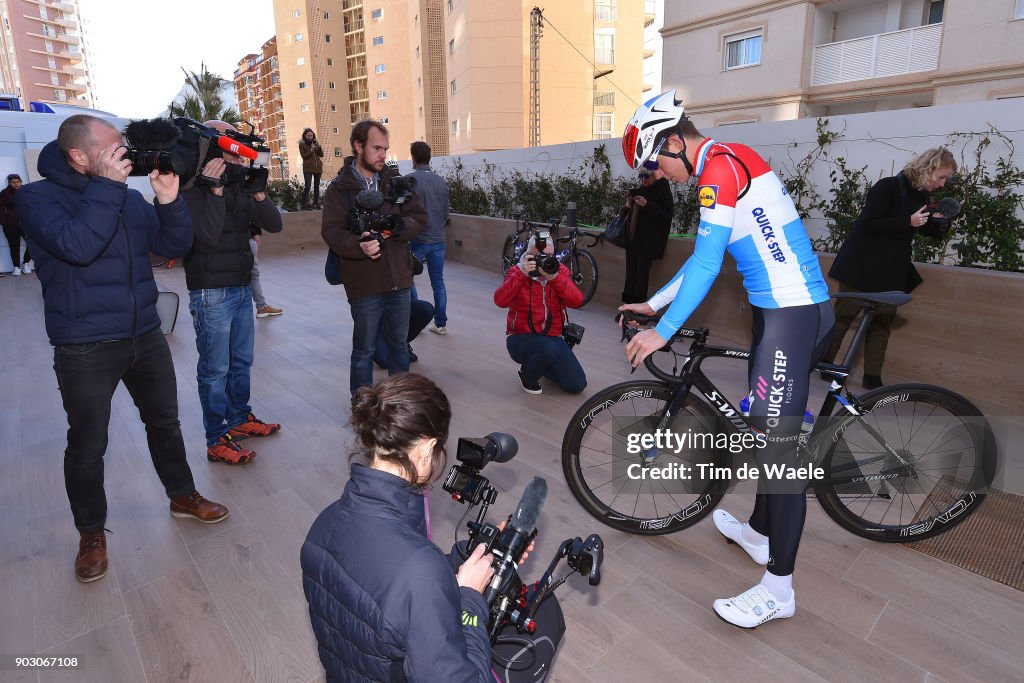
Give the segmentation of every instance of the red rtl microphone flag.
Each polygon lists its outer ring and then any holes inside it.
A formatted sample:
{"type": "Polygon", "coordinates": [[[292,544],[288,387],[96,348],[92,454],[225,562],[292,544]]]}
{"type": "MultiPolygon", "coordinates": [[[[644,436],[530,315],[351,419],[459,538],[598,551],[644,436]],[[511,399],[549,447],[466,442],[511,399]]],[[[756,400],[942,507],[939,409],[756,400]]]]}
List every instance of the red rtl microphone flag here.
{"type": "Polygon", "coordinates": [[[257,152],[251,148],[236,141],[226,135],[222,135],[217,138],[217,143],[220,148],[225,151],[251,160],[256,160],[258,156],[257,152]]]}

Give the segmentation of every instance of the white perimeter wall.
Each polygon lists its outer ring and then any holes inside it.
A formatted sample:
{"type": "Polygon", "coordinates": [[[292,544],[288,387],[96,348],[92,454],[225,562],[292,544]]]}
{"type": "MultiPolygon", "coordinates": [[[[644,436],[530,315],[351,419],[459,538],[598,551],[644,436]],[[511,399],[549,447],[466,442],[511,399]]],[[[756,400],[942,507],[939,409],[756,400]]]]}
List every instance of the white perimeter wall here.
{"type": "MultiPolygon", "coordinates": [[[[831,157],[845,157],[850,168],[866,167],[865,174],[872,180],[895,174],[912,157],[928,148],[946,144],[948,135],[955,132],[983,132],[993,127],[1011,139],[1018,151],[1014,158],[1017,166],[1024,166],[1024,98],[828,117],[830,131],[843,131],[843,136],[827,148],[831,157]]],[[[590,156],[597,145],[604,143],[615,175],[633,176],[623,160],[620,137],[608,140],[583,142],[458,156],[468,172],[487,163],[509,171],[561,174],[590,156]]],[[[717,140],[743,143],[754,148],[778,171],[791,175],[793,165],[816,146],[816,118],[786,121],[732,125],[701,131],[717,140]]],[[[820,164],[811,173],[811,180],[824,198],[831,185],[826,164],[820,164]]],[[[435,169],[444,172],[451,169],[456,157],[438,157],[431,163],[435,169]]],[[[824,233],[824,220],[811,219],[806,226],[813,237],[824,233]]],[[[1004,153],[1002,145],[993,145],[985,158],[990,163],[1004,153]]],[[[401,162],[402,173],[411,170],[411,162],[401,162]]],[[[953,151],[959,161],[961,149],[954,146],[953,151]]]]}

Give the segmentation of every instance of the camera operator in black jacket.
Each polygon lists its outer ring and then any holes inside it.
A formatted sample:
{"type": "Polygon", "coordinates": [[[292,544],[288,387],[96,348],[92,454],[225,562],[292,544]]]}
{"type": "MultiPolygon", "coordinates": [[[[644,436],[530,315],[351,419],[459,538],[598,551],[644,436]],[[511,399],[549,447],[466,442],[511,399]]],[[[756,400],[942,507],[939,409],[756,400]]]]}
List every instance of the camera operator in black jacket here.
{"type": "Polygon", "coordinates": [[[425,487],[443,472],[451,413],[447,396],[430,380],[418,374],[402,373],[355,392],[351,422],[359,449],[352,457],[362,457],[368,465],[354,463],[342,497],[318,515],[302,547],[300,559],[311,621],[328,681],[402,681],[434,683],[493,682],[488,625],[489,610],[482,593],[493,573],[490,556],[484,556],[484,544],[479,545],[465,562],[444,554],[430,539],[425,487]]]}
{"type": "MultiPolygon", "coordinates": [[[[917,235],[938,236],[948,227],[948,220],[930,207],[931,193],[941,189],[957,169],[957,163],[949,149],[940,147],[928,150],[910,160],[896,176],[881,179],[869,189],[864,206],[834,260],[828,275],[840,283],[839,291],[862,292],[902,291],[909,293],[921,283],[922,279],[913,264],[913,241],[917,235]]],[[[896,306],[880,305],[865,338],[863,387],[873,389],[883,386],[881,374],[892,324],[896,316],[896,306]]],[[[862,308],[857,302],[847,299],[837,299],[835,305],[836,322],[830,348],[823,359],[829,362],[835,360],[847,330],[862,308]]]]}
{"type": "MultiPolygon", "coordinates": [[[[247,193],[240,182],[228,182],[227,164],[241,164],[241,158],[224,150],[223,155],[207,162],[193,186],[183,192],[194,227],[194,242],[185,259],[186,279],[199,356],[197,378],[208,448],[208,460],[238,466],[251,461],[256,453],[236,443],[243,438],[268,436],[280,431],[280,425],[267,423],[256,418],[250,405],[250,373],[254,352],[254,320],[251,287],[251,279],[254,257],[250,244],[250,223],[265,232],[277,233],[283,229],[280,213],[264,192],[247,193]]],[[[221,121],[207,121],[205,125],[223,132],[235,128],[221,121]]]]}

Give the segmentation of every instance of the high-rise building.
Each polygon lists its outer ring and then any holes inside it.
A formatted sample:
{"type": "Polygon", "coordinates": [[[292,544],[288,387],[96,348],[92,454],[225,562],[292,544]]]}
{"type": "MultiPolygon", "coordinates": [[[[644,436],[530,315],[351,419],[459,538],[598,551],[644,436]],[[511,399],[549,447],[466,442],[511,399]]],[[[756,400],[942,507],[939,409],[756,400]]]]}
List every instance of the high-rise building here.
{"type": "Polygon", "coordinates": [[[93,95],[77,0],[0,0],[0,18],[3,24],[0,34],[0,90],[17,95],[23,100],[23,106],[32,101],[88,107],[93,107],[93,95]]]}
{"type": "Polygon", "coordinates": [[[351,8],[363,4],[352,0],[274,0],[274,8],[285,137],[282,148],[290,156],[290,176],[301,177],[302,166],[298,151],[298,143],[305,128],[314,130],[324,152],[324,180],[328,179],[337,172],[349,150],[348,140],[352,116],[349,104],[366,100],[365,88],[353,90],[356,82],[348,77],[349,70],[346,61],[346,45],[352,45],[352,70],[358,71],[358,42],[362,40],[362,21],[355,21],[351,8]]]}
{"type": "Polygon", "coordinates": [[[721,6],[695,0],[670,0],[665,6],[663,87],[676,87],[698,126],[850,114],[1024,96],[1024,0],[975,0],[971,2],[946,2],[942,0],[867,0],[762,2],[734,0],[721,6]]]}
{"type": "Polygon", "coordinates": [[[531,11],[534,0],[445,0],[449,99],[450,153],[455,153],[524,147],[531,143],[531,125],[541,145],[617,137],[642,99],[645,5],[638,1],[600,0],[566,0],[545,5],[536,61],[531,56],[531,11]],[[539,112],[535,122],[529,107],[532,82],[538,82],[539,112]]]}
{"type": "MultiPolygon", "coordinates": [[[[535,48],[531,53],[531,11],[535,0],[300,0],[274,0],[285,125],[289,141],[296,143],[305,127],[314,128],[326,152],[325,175],[334,173],[351,150],[349,138],[352,124],[370,117],[388,125],[392,158],[408,160],[411,141],[426,140],[436,156],[528,146],[533,130],[541,145],[616,137],[639,103],[643,91],[644,27],[654,20],[649,6],[643,2],[611,0],[564,0],[545,9],[535,48]],[[535,117],[530,110],[532,83],[538,95],[535,117]]],[[[296,159],[292,161],[293,174],[300,172],[296,159]]]]}
{"type": "MultiPolygon", "coordinates": [[[[262,47],[260,53],[247,55],[239,63],[234,75],[234,83],[239,114],[242,120],[252,124],[257,135],[264,138],[271,151],[270,178],[276,180],[290,178],[291,172],[286,142],[283,103],[281,95],[279,66],[276,37],[272,37],[262,47]]],[[[241,127],[245,132],[248,127],[241,127]]]]}

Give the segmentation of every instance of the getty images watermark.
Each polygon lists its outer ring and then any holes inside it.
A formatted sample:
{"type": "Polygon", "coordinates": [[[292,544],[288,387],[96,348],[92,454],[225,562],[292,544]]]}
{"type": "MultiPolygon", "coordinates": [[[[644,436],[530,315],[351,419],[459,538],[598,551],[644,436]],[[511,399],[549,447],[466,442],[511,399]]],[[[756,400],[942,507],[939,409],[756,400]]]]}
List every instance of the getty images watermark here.
{"type": "MultiPolygon", "coordinates": [[[[650,429],[653,418],[616,418],[617,435],[613,466],[614,480],[624,487],[622,493],[637,487],[656,485],[656,490],[667,493],[700,491],[711,481],[727,482],[763,479],[778,482],[806,482],[813,479],[824,479],[824,468],[811,465],[798,466],[794,463],[778,462],[756,464],[757,454],[769,444],[769,436],[759,432],[729,433],[717,431],[702,418],[684,418],[685,425],[674,424],[672,429],[650,429]],[[716,455],[725,451],[732,455],[726,465],[716,455]]],[[[796,448],[798,435],[783,438],[793,441],[792,446],[796,448]]]]}

